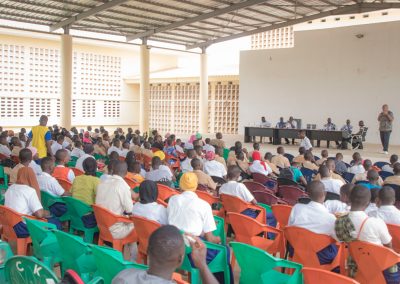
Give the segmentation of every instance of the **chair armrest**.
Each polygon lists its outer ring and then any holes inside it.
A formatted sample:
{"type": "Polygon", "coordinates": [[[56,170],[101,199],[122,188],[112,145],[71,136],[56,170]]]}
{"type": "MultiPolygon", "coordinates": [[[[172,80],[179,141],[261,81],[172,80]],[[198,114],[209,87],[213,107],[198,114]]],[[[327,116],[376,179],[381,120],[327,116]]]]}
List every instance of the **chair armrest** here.
{"type": "Polygon", "coordinates": [[[276,263],[278,266],[287,268],[298,269],[296,270],[301,271],[302,267],[303,267],[302,265],[291,261],[285,260],[278,260],[276,263]]]}
{"type": "Polygon", "coordinates": [[[272,233],[278,234],[282,234],[282,230],[278,229],[275,228],[267,225],[262,225],[262,228],[263,232],[272,233]]]}
{"type": "Polygon", "coordinates": [[[48,222],[48,220],[44,218],[39,218],[34,216],[28,215],[21,215],[22,218],[33,219],[31,220],[36,220],[44,222],[48,222]]]}

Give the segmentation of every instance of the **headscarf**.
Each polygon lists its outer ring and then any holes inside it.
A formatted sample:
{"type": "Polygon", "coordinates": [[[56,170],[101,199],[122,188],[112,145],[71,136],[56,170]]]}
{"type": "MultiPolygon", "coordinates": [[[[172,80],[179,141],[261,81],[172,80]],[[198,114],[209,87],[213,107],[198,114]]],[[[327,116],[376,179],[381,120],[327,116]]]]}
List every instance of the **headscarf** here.
{"type": "Polygon", "coordinates": [[[32,157],[34,157],[37,153],[38,151],[36,150],[38,149],[32,146],[30,146],[26,148],[29,149],[32,153],[32,157]]]}
{"type": "Polygon", "coordinates": [[[158,197],[158,192],[157,183],[153,181],[149,180],[146,180],[141,183],[139,187],[139,191],[140,203],[142,204],[146,204],[156,202],[158,197]]]}
{"type": "Polygon", "coordinates": [[[88,131],[86,131],[85,133],[84,131],[83,140],[82,138],[83,143],[85,143],[92,144],[92,140],[90,139],[90,135],[88,131]]]}
{"type": "Polygon", "coordinates": [[[196,190],[198,186],[198,179],[196,174],[192,172],[187,172],[181,176],[179,185],[181,190],[186,191],[192,191],[192,192],[196,191],[196,190]]]}
{"type": "Polygon", "coordinates": [[[211,151],[210,151],[206,152],[206,153],[205,157],[207,161],[211,161],[215,159],[215,153],[211,151]]]}
{"type": "Polygon", "coordinates": [[[153,155],[156,157],[159,157],[162,162],[165,158],[165,156],[164,152],[159,150],[160,151],[156,151],[153,155]]]}
{"type": "Polygon", "coordinates": [[[32,168],[28,167],[23,167],[18,170],[16,184],[25,185],[29,186],[35,189],[36,192],[40,201],[41,198],[40,191],[40,188],[35,174],[32,168]]]}

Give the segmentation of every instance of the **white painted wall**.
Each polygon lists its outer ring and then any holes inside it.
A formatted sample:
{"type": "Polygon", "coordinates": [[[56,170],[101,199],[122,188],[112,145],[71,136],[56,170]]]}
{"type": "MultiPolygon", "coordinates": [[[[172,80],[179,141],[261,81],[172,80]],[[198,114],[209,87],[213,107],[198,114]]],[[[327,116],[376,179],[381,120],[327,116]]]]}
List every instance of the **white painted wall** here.
{"type": "Polygon", "coordinates": [[[382,104],[388,103],[395,116],[395,122],[391,140],[391,144],[400,144],[400,132],[398,127],[400,118],[400,22],[391,22],[332,29],[295,32],[295,48],[285,49],[242,51],[240,57],[240,90],[239,113],[239,130],[242,134],[245,126],[259,122],[261,116],[266,116],[269,121],[276,123],[282,115],[286,120],[290,115],[303,120],[303,126],[308,123],[316,123],[318,127],[322,127],[328,117],[332,117],[333,122],[341,127],[347,118],[351,119],[353,125],[357,126],[359,120],[363,120],[369,128],[367,143],[380,143],[377,116],[382,104]],[[364,38],[358,39],[356,34],[363,34],[364,38]]]}

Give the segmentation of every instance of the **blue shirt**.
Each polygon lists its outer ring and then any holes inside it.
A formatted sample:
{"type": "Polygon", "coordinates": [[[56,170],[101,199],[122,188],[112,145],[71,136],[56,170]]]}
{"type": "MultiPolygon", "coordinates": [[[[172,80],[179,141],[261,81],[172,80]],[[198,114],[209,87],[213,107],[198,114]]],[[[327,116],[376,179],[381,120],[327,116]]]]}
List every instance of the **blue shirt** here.
{"type": "Polygon", "coordinates": [[[290,168],[293,172],[293,180],[297,182],[299,182],[300,181],[300,177],[304,176],[303,175],[301,171],[301,170],[296,167],[291,166],[290,168]]]}

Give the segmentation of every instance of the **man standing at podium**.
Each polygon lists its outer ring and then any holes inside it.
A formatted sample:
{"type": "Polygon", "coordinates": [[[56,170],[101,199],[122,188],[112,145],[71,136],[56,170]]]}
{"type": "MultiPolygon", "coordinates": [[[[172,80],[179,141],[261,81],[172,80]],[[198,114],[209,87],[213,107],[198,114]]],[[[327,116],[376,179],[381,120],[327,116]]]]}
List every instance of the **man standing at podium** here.
{"type": "Polygon", "coordinates": [[[392,123],[394,119],[393,113],[389,110],[389,108],[387,104],[386,104],[382,106],[382,111],[379,115],[378,118],[379,124],[379,128],[381,141],[383,148],[383,152],[384,154],[388,154],[389,141],[392,130],[392,123]]]}

